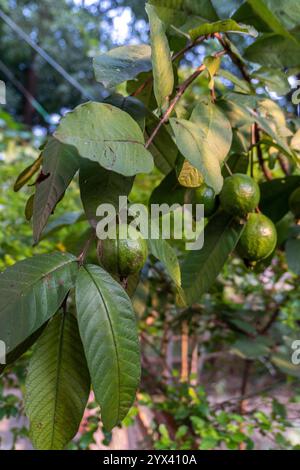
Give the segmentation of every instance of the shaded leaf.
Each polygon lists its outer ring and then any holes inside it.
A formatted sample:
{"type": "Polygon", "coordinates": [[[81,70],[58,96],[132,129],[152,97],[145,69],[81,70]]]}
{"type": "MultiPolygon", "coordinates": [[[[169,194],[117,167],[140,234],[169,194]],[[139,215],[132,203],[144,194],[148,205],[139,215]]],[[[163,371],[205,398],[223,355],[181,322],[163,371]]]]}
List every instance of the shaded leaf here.
{"type": "Polygon", "coordinates": [[[170,205],[174,204],[178,204],[183,205],[185,201],[186,188],[181,186],[177,178],[176,171],[174,170],[167,175],[153,191],[149,200],[149,204],[161,204],[165,203],[170,205]]]}
{"type": "Polygon", "coordinates": [[[90,265],[81,268],[76,285],[76,300],[79,329],[85,352],[96,398],[101,408],[101,417],[105,427],[108,431],[121,422],[128,412],[134,400],[136,391],[140,378],[140,370],[139,347],[135,315],[130,301],[126,293],[116,281],[100,267],[90,265]]]}
{"type": "Polygon", "coordinates": [[[75,148],[61,143],[52,137],[48,142],[42,153],[43,162],[42,171],[44,177],[36,186],[36,191],[33,204],[33,233],[34,241],[38,242],[41,236],[42,231],[46,225],[49,217],[54,210],[57,204],[64,194],[79,166],[78,154],[75,148]]]}
{"type": "Polygon", "coordinates": [[[288,265],[289,270],[293,271],[295,274],[300,275],[300,239],[298,238],[292,238],[287,241],[287,242],[285,246],[286,257],[288,265]]]}
{"type": "MultiPolygon", "coordinates": [[[[168,174],[174,167],[178,154],[178,150],[171,136],[167,130],[166,126],[161,126],[161,128],[149,147],[149,151],[152,153],[156,167],[164,174],[168,174]]],[[[148,139],[156,127],[159,121],[157,117],[152,114],[146,121],[145,133],[148,139]]]]}
{"type": "Polygon", "coordinates": [[[179,263],[175,252],[168,242],[163,239],[149,239],[148,242],[149,252],[162,263],[165,267],[168,273],[177,286],[181,286],[181,275],[179,263]]]}
{"type": "Polygon", "coordinates": [[[278,178],[271,181],[265,182],[260,184],[261,198],[259,206],[262,212],[274,222],[278,222],[289,210],[289,198],[291,194],[295,189],[299,187],[300,183],[300,176],[289,176],[285,178],[278,178]]]}
{"type": "Polygon", "coordinates": [[[145,125],[145,119],[149,112],[143,103],[138,99],[134,97],[130,96],[124,96],[120,94],[115,93],[103,100],[103,104],[104,103],[110,104],[128,113],[139,125],[143,132],[145,125]]]}
{"type": "Polygon", "coordinates": [[[296,67],[300,65],[300,43],[297,42],[278,34],[272,33],[274,34],[265,34],[258,39],[246,49],[244,54],[246,59],[250,61],[274,68],[276,67],[283,68],[296,67]]]}
{"type": "Polygon", "coordinates": [[[189,305],[200,301],[202,294],[209,290],[229,256],[234,249],[242,233],[244,227],[236,222],[233,217],[222,212],[218,212],[210,220],[205,228],[204,237],[204,245],[202,249],[189,252],[184,259],[181,270],[182,274],[182,286],[185,293],[186,300],[189,305]]]}
{"type": "Polygon", "coordinates": [[[97,56],[93,59],[93,63],[96,80],[101,83],[106,87],[111,88],[125,81],[130,80],[137,76],[139,73],[148,71],[152,69],[151,58],[151,49],[149,45],[142,44],[140,45],[131,45],[118,47],[107,52],[97,56]]]}
{"type": "Polygon", "coordinates": [[[0,274],[0,339],[5,342],[8,353],[18,346],[40,327],[58,310],[69,290],[73,287],[78,269],[77,259],[72,255],[64,253],[52,253],[37,256],[21,261],[10,267],[0,274]]]}
{"type": "Polygon", "coordinates": [[[35,448],[41,450],[61,450],[74,437],[78,430],[86,406],[90,391],[90,378],[75,316],[71,314],[57,314],[49,323],[37,342],[31,359],[26,381],[25,410],[30,422],[30,435],[35,448]]]}
{"type": "Polygon", "coordinates": [[[43,233],[42,239],[65,227],[71,226],[77,223],[78,222],[85,220],[85,218],[83,212],[82,212],[76,211],[78,212],[67,212],[65,213],[61,216],[55,219],[48,223],[43,233]]]}
{"type": "Polygon", "coordinates": [[[34,196],[36,195],[32,194],[27,201],[26,204],[24,214],[25,212],[25,217],[27,221],[30,221],[33,215],[33,214],[34,196]]]}
{"type": "Polygon", "coordinates": [[[111,204],[116,208],[116,212],[118,213],[119,205],[119,196],[126,196],[130,193],[134,179],[133,177],[126,177],[103,168],[97,163],[89,161],[84,161],[81,166],[79,176],[80,192],[82,201],[86,216],[93,227],[97,226],[98,218],[96,215],[97,209],[100,204],[111,204]]]}
{"type": "Polygon", "coordinates": [[[232,352],[237,354],[246,359],[256,359],[262,356],[267,356],[270,350],[266,342],[264,337],[257,337],[254,339],[246,339],[248,338],[239,339],[232,344],[231,349],[232,352]]]}

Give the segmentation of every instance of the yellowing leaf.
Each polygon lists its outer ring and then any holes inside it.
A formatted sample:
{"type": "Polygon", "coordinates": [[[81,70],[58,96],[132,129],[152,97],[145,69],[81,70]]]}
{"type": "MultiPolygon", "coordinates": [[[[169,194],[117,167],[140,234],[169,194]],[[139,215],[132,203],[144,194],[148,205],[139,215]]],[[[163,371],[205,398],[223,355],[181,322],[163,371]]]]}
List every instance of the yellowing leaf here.
{"type": "Polygon", "coordinates": [[[178,180],[181,185],[185,187],[191,188],[195,188],[200,186],[203,182],[203,177],[201,173],[197,168],[190,164],[188,160],[185,160],[183,164],[182,168],[178,177],[178,180]]]}

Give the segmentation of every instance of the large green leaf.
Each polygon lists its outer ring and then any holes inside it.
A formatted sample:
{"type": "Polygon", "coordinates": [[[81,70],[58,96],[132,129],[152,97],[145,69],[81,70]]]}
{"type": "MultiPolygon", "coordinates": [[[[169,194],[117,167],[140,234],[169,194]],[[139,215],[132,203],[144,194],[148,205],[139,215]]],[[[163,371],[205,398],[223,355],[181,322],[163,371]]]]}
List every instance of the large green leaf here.
{"type": "Polygon", "coordinates": [[[212,0],[149,0],[149,3],[156,6],[156,9],[160,17],[166,24],[171,25],[179,26],[185,23],[189,19],[191,15],[195,15],[208,20],[215,21],[219,19],[211,1],[212,0]]]}
{"type": "Polygon", "coordinates": [[[90,160],[95,161],[105,168],[127,176],[131,176],[143,172],[147,173],[151,171],[153,167],[153,160],[151,154],[144,148],[144,138],[141,130],[136,122],[125,112],[111,105],[102,103],[90,102],[79,106],[73,111],[67,114],[62,120],[55,134],[60,141],[75,146],[81,156],[90,160]]]}
{"type": "Polygon", "coordinates": [[[243,3],[233,16],[238,21],[244,21],[255,26],[260,31],[266,32],[273,31],[282,34],[286,34],[286,30],[289,30],[298,25],[300,21],[300,6],[298,0],[286,0],[283,2],[280,0],[249,0],[243,3]]]}
{"type": "Polygon", "coordinates": [[[142,45],[131,45],[118,47],[95,57],[93,63],[96,79],[100,83],[109,88],[128,80],[135,78],[139,73],[148,71],[152,69],[151,58],[151,49],[149,45],[140,44],[142,45]]]}
{"type": "Polygon", "coordinates": [[[119,196],[127,196],[131,190],[134,178],[132,177],[128,177],[106,170],[97,163],[86,160],[82,164],[80,169],[79,178],[80,189],[81,197],[85,213],[92,226],[96,226],[98,219],[96,215],[97,208],[101,204],[112,204],[116,209],[118,214],[119,202],[119,196]]]}
{"type": "Polygon", "coordinates": [[[213,188],[217,194],[221,191],[223,183],[223,178],[221,172],[220,162],[217,156],[212,151],[213,142],[208,142],[204,137],[200,126],[193,122],[182,119],[173,118],[169,120],[174,132],[177,145],[183,156],[194,166],[201,172],[207,185],[213,188]]]}
{"type": "Polygon", "coordinates": [[[191,121],[195,123],[199,128],[201,133],[201,137],[205,142],[205,146],[208,147],[209,152],[216,157],[222,163],[228,154],[232,143],[232,131],[230,122],[224,113],[219,107],[208,100],[209,101],[204,101],[198,104],[194,109],[191,116],[191,121]]]}
{"type": "Polygon", "coordinates": [[[215,33],[224,33],[226,32],[247,34],[256,37],[258,32],[252,27],[244,24],[239,24],[235,21],[231,19],[221,20],[216,22],[210,23],[204,23],[200,25],[189,30],[189,35],[193,41],[198,37],[203,35],[207,35],[215,33]]]}
{"type": "Polygon", "coordinates": [[[8,353],[18,346],[40,327],[58,310],[69,290],[73,287],[78,270],[77,259],[72,255],[64,253],[53,253],[36,256],[22,261],[10,267],[0,274],[0,339],[5,342],[8,353]]]}
{"type": "MultiPolygon", "coordinates": [[[[167,129],[165,126],[161,126],[159,131],[155,138],[150,145],[149,150],[153,156],[155,165],[162,173],[167,174],[174,168],[175,164],[178,154],[178,150],[167,129]]],[[[153,114],[147,118],[146,123],[145,129],[146,137],[150,137],[150,136],[156,127],[159,121],[157,117],[153,114]]]]}
{"type": "Polygon", "coordinates": [[[261,64],[265,66],[282,68],[297,67],[300,65],[300,43],[275,33],[270,34],[265,34],[258,39],[246,49],[244,54],[246,59],[252,62],[261,64]]]}
{"type": "Polygon", "coordinates": [[[132,96],[124,96],[117,93],[113,93],[103,100],[103,104],[104,103],[110,104],[126,112],[139,124],[140,128],[144,131],[145,123],[145,119],[149,112],[145,105],[138,99],[132,96]]]}
{"type": "Polygon", "coordinates": [[[49,217],[54,210],[57,204],[64,194],[79,166],[79,161],[78,154],[75,148],[69,145],[65,145],[51,137],[42,153],[42,171],[43,177],[37,182],[35,195],[33,205],[33,231],[34,241],[38,242],[41,236],[42,231],[46,225],[49,217]]]}
{"type": "Polygon", "coordinates": [[[165,25],[159,18],[156,13],[155,8],[149,4],[146,4],[146,11],[148,15],[150,24],[151,51],[152,51],[153,76],[154,82],[154,92],[158,106],[162,108],[166,105],[167,101],[173,90],[174,84],[174,79],[171,55],[167,37],[165,31],[165,25]]]}
{"type": "Polygon", "coordinates": [[[92,383],[96,398],[101,408],[101,414],[104,426],[108,430],[119,424],[126,415],[133,402],[140,377],[140,368],[139,347],[135,315],[129,298],[120,285],[107,273],[99,267],[91,265],[81,268],[76,285],[76,300],[79,328],[90,372],[92,383]]]}
{"type": "Polygon", "coordinates": [[[300,275],[300,239],[298,238],[292,238],[287,241],[287,242],[285,246],[286,257],[288,265],[289,270],[293,271],[295,274],[300,275]]]}
{"type": "Polygon", "coordinates": [[[83,212],[75,211],[77,212],[66,212],[64,213],[59,217],[50,221],[47,225],[43,232],[42,239],[51,235],[62,228],[71,226],[79,222],[86,220],[83,212]]]}
{"type": "Polygon", "coordinates": [[[230,254],[234,249],[240,237],[243,230],[243,225],[237,223],[232,216],[226,214],[218,211],[215,216],[211,219],[205,229],[204,236],[204,245],[201,250],[191,251],[188,253],[182,264],[182,285],[185,295],[187,303],[190,304],[200,301],[201,295],[209,290],[230,254]]]}
{"type": "Polygon", "coordinates": [[[51,320],[36,344],[30,363],[26,381],[25,410],[30,422],[30,433],[33,444],[38,450],[62,450],[77,432],[88,400],[90,389],[90,379],[85,357],[78,329],[77,321],[74,315],[59,313],[51,320]]]}
{"type": "Polygon", "coordinates": [[[149,252],[162,263],[165,267],[168,273],[177,286],[181,286],[181,275],[179,263],[176,254],[174,250],[166,240],[162,239],[149,239],[148,242],[149,252]]]}
{"type": "Polygon", "coordinates": [[[294,190],[300,186],[300,176],[289,176],[287,177],[274,179],[270,181],[265,182],[260,185],[261,197],[259,206],[263,213],[270,218],[276,223],[289,211],[289,198],[291,194],[294,190]]]}
{"type": "Polygon", "coordinates": [[[261,83],[267,87],[269,91],[274,92],[281,96],[286,95],[290,90],[290,85],[288,81],[288,77],[287,74],[280,70],[267,67],[260,67],[256,72],[252,73],[252,77],[259,80],[261,83]]]}

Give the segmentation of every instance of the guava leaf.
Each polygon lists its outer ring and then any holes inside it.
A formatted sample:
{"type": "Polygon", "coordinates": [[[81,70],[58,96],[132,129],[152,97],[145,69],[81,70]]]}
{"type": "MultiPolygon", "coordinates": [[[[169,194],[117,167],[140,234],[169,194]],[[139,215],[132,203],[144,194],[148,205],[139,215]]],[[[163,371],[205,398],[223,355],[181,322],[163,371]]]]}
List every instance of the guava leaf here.
{"type": "Polygon", "coordinates": [[[275,223],[279,221],[289,210],[289,198],[293,191],[300,186],[300,176],[293,175],[283,178],[277,178],[270,181],[264,182],[260,184],[261,198],[259,206],[262,212],[268,217],[275,223]]]}
{"type": "Polygon", "coordinates": [[[30,422],[30,434],[34,447],[39,450],[62,450],[77,432],[86,406],[90,391],[90,378],[78,329],[77,321],[74,315],[69,313],[65,314],[59,313],[49,322],[46,328],[36,343],[30,362],[25,386],[26,390],[25,399],[25,410],[30,422]]]}
{"type": "Polygon", "coordinates": [[[201,127],[193,122],[182,119],[171,118],[170,123],[175,135],[175,139],[178,147],[183,156],[194,166],[198,169],[203,176],[207,185],[213,188],[216,194],[220,193],[223,183],[223,178],[221,172],[220,162],[217,156],[212,152],[212,148],[210,144],[203,136],[201,131],[201,127]]]}
{"type": "Polygon", "coordinates": [[[165,31],[166,28],[164,24],[157,15],[155,8],[149,4],[146,4],[146,11],[149,17],[150,27],[151,51],[153,68],[154,94],[159,108],[163,108],[172,92],[174,85],[174,77],[170,50],[165,31]]]}
{"type": "Polygon", "coordinates": [[[79,329],[87,360],[94,392],[101,409],[101,417],[106,430],[110,430],[121,422],[128,412],[134,400],[136,391],[140,378],[140,367],[139,346],[135,314],[129,298],[124,290],[108,273],[98,266],[89,265],[81,268],[76,285],[76,301],[79,329]]]}
{"type": "Polygon", "coordinates": [[[0,274],[0,339],[5,342],[8,353],[18,346],[46,322],[59,308],[70,289],[74,286],[78,268],[77,260],[73,255],[65,253],[53,253],[40,255],[21,261],[10,267],[0,274]]]}
{"type": "Polygon", "coordinates": [[[76,149],[71,146],[63,144],[54,138],[50,138],[42,152],[42,160],[43,158],[42,169],[43,179],[37,182],[36,187],[36,191],[33,203],[33,233],[34,241],[38,242],[41,236],[43,230],[47,223],[49,217],[54,210],[57,204],[64,194],[79,167],[79,157],[76,149]]]}
{"type": "Polygon", "coordinates": [[[130,115],[116,107],[109,104],[89,102],[79,106],[69,113],[64,117],[55,133],[55,137],[61,142],[75,146],[82,157],[97,162],[103,167],[121,174],[125,176],[132,176],[138,173],[149,173],[153,168],[153,159],[150,153],[145,149],[143,133],[137,123],[132,119],[130,115]]]}
{"type": "Polygon", "coordinates": [[[179,264],[177,256],[174,250],[166,240],[162,239],[149,239],[148,242],[149,252],[156,258],[162,262],[171,278],[177,286],[181,286],[181,273],[179,264]]]}
{"type": "Polygon", "coordinates": [[[182,287],[185,293],[186,301],[189,305],[200,301],[202,294],[208,291],[211,287],[229,256],[234,249],[242,233],[244,226],[235,222],[234,217],[218,211],[210,220],[208,224],[205,228],[204,237],[204,245],[202,249],[189,252],[184,259],[181,270],[182,274],[182,287]]]}
{"type": "Polygon", "coordinates": [[[80,192],[82,201],[86,216],[90,222],[92,226],[96,227],[98,219],[96,215],[97,209],[100,204],[112,204],[115,208],[117,214],[119,207],[119,196],[126,196],[130,193],[134,179],[133,177],[128,177],[106,170],[97,163],[86,160],[81,165],[79,176],[80,192]]]}
{"type": "Polygon", "coordinates": [[[151,47],[148,45],[143,44],[139,45],[135,45],[123,46],[115,48],[94,58],[93,63],[96,80],[101,83],[106,87],[110,88],[128,80],[131,80],[142,72],[146,72],[152,69],[151,56],[151,47]]]}

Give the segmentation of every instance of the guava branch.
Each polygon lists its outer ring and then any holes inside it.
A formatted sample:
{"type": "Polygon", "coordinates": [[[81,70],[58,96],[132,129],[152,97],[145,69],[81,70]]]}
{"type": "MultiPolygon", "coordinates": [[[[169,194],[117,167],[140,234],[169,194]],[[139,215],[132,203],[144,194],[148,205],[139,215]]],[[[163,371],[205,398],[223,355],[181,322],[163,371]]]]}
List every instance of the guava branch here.
{"type": "Polygon", "coordinates": [[[268,180],[269,181],[273,179],[272,173],[271,172],[264,161],[261,147],[259,144],[260,139],[259,130],[257,123],[253,123],[254,128],[254,132],[255,142],[257,150],[257,156],[259,164],[264,175],[267,181],[268,180]]]}
{"type": "MultiPolygon", "coordinates": [[[[189,51],[195,47],[203,42],[206,38],[206,36],[200,36],[193,41],[188,44],[182,49],[172,56],[172,62],[174,62],[185,55],[185,53],[189,51]]],[[[131,95],[131,96],[135,97],[139,95],[149,84],[153,82],[153,76],[150,76],[149,78],[142,83],[140,87],[135,90],[131,95]]]]}
{"type": "MultiPolygon", "coordinates": [[[[154,139],[163,125],[169,120],[169,118],[177,104],[187,89],[198,77],[205,69],[206,67],[203,63],[198,67],[197,67],[193,74],[186,79],[177,89],[175,96],[171,102],[169,106],[163,115],[158,124],[150,136],[148,140],[145,145],[145,148],[149,148],[154,139]]],[[[223,50],[214,54],[214,57],[219,57],[227,53],[223,50]]]]}
{"type": "Polygon", "coordinates": [[[90,236],[86,241],[82,250],[77,259],[80,266],[82,266],[83,265],[87,255],[92,242],[96,239],[96,232],[93,230],[90,236]]]}
{"type": "Polygon", "coordinates": [[[230,41],[225,37],[227,36],[223,37],[220,33],[215,33],[214,35],[216,39],[217,39],[233,62],[239,69],[243,77],[250,85],[253,90],[253,88],[250,76],[244,64],[240,58],[234,52],[231,47],[230,41]]]}

